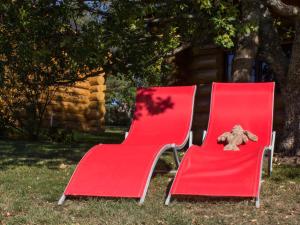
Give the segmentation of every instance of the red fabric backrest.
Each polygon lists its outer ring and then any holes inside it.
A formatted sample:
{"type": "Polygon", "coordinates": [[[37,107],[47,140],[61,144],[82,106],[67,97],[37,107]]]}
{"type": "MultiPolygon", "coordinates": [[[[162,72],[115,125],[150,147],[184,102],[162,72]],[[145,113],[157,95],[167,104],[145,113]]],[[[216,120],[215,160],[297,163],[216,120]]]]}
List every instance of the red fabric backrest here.
{"type": "Polygon", "coordinates": [[[181,86],[179,87],[162,87],[140,88],[137,90],[136,105],[133,122],[132,122],[128,136],[123,143],[126,144],[170,144],[174,143],[178,145],[183,144],[187,136],[191,126],[193,111],[193,105],[196,86],[181,86]]]}
{"type": "Polygon", "coordinates": [[[223,149],[224,145],[217,143],[217,137],[223,133],[232,129],[234,125],[239,124],[246,130],[250,131],[258,136],[258,142],[254,142],[250,141],[245,145],[240,146],[240,149],[249,150],[256,146],[261,148],[270,145],[273,119],[273,113],[274,83],[213,83],[212,89],[210,115],[208,127],[208,133],[202,146],[208,146],[213,150],[219,151],[223,149]]]}

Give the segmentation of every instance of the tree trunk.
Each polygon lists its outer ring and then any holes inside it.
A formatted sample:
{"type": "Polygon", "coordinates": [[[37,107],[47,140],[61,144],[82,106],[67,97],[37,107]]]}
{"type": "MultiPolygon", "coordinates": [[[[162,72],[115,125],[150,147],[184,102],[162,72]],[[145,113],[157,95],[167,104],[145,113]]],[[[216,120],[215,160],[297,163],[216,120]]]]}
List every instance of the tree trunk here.
{"type": "Polygon", "coordinates": [[[243,27],[238,35],[237,47],[233,64],[233,71],[232,78],[233,82],[247,82],[251,81],[251,74],[257,53],[259,42],[259,38],[258,33],[260,14],[261,16],[260,0],[241,0],[242,23],[243,27]]]}
{"type": "Polygon", "coordinates": [[[258,58],[264,61],[270,65],[270,67],[274,73],[276,81],[278,82],[280,87],[285,87],[286,83],[286,77],[288,70],[289,61],[282,48],[280,38],[277,29],[274,25],[275,22],[268,8],[264,5],[262,16],[261,14],[260,29],[260,46],[258,52],[258,58]]]}
{"type": "Polygon", "coordinates": [[[300,155],[300,17],[296,18],[296,23],[295,27],[296,33],[293,44],[291,60],[288,71],[286,84],[282,91],[285,97],[286,104],[285,105],[285,123],[283,135],[283,140],[279,146],[284,149],[287,155],[300,155]]]}

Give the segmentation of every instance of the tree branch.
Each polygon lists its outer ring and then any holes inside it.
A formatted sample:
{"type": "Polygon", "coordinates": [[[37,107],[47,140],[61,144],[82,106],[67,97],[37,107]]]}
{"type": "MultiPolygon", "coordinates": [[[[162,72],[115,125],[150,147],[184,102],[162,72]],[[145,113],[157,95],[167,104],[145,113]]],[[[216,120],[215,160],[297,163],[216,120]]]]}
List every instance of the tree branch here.
{"type": "Polygon", "coordinates": [[[57,79],[57,81],[53,84],[51,85],[55,86],[68,85],[72,84],[76,82],[85,81],[87,78],[99,76],[99,75],[104,74],[104,71],[100,70],[102,71],[90,71],[86,73],[82,72],[82,76],[80,77],[76,77],[72,79],[67,80],[63,79],[57,79]]]}
{"type": "Polygon", "coordinates": [[[284,3],[280,0],[266,0],[266,2],[268,6],[272,11],[281,16],[289,17],[300,16],[300,8],[296,6],[290,5],[288,5],[284,3]]]}

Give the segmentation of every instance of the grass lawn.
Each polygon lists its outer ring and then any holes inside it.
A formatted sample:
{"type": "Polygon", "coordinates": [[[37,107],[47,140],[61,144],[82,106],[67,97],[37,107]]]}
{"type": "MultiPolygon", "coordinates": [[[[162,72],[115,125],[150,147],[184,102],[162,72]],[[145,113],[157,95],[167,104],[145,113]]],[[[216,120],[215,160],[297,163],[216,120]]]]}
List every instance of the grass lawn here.
{"type": "MultiPolygon", "coordinates": [[[[109,130],[100,136],[80,135],[75,136],[77,141],[71,145],[56,144],[44,142],[35,143],[24,141],[8,141],[0,140],[0,225],[17,224],[48,224],[98,225],[103,224],[115,225],[120,224],[170,224],[174,225],[199,224],[300,224],[300,168],[296,166],[284,166],[275,164],[272,178],[265,177],[261,193],[261,208],[256,210],[253,199],[212,199],[208,198],[195,200],[175,201],[168,207],[164,206],[164,201],[173,176],[167,173],[157,173],[152,179],[147,197],[143,206],[139,206],[136,200],[130,199],[116,199],[88,198],[67,200],[63,206],[57,206],[57,201],[61,195],[77,163],[85,152],[95,143],[120,142],[124,136],[123,131],[115,129],[109,130]]],[[[166,154],[159,162],[159,169],[173,169],[174,165],[170,154],[166,154]]]]}

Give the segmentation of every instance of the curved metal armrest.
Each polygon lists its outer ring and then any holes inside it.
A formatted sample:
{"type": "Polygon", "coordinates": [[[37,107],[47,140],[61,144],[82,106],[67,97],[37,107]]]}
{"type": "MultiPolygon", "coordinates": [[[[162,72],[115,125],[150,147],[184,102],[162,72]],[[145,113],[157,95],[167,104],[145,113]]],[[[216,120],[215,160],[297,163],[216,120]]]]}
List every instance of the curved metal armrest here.
{"type": "Polygon", "coordinates": [[[268,153],[269,156],[268,161],[268,175],[270,176],[272,172],[273,157],[274,153],[275,144],[276,132],[274,131],[273,130],[272,135],[271,145],[266,148],[269,150],[268,153]]]}
{"type": "Polygon", "coordinates": [[[204,130],[203,132],[202,141],[203,143],[206,137],[207,131],[207,130],[204,130]]]}

